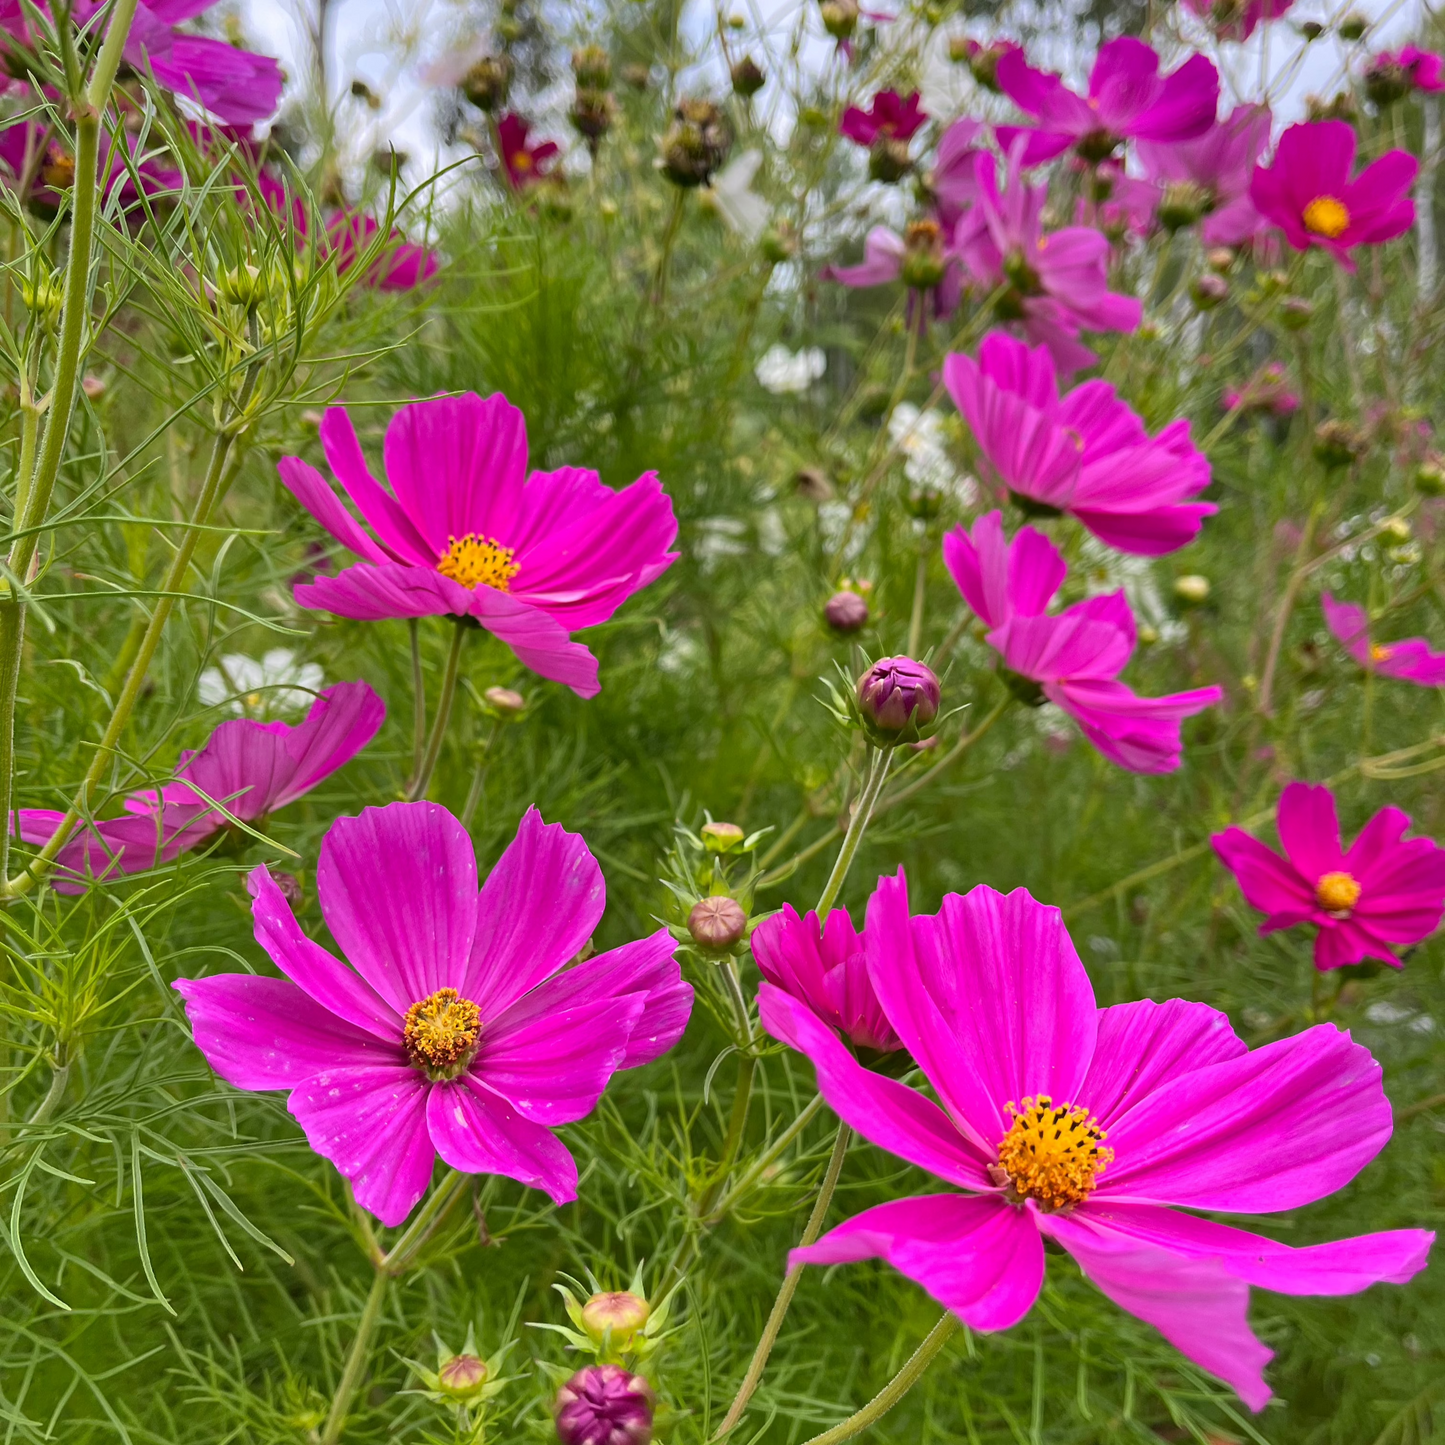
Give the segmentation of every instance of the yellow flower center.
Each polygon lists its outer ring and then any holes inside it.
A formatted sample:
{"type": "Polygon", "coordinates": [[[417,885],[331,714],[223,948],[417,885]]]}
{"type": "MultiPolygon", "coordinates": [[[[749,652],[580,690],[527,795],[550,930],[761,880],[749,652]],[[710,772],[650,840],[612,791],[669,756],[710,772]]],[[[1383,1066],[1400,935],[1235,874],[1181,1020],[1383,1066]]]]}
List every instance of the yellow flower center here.
{"type": "Polygon", "coordinates": [[[1305,228],[1312,233],[1331,239],[1339,237],[1350,224],[1350,214],[1345,205],[1334,196],[1323,195],[1315,198],[1305,206],[1302,217],[1305,228]]]}
{"type": "Polygon", "coordinates": [[[1373,644],[1370,649],[1370,656],[1373,662],[1382,662],[1387,660],[1393,655],[1393,649],[1388,646],[1380,644],[1373,644]]]}
{"type": "Polygon", "coordinates": [[[1316,899],[1325,911],[1338,918],[1347,918],[1359,900],[1361,893],[1361,885],[1351,874],[1341,871],[1333,871],[1322,876],[1316,886],[1316,899]]]}
{"type": "Polygon", "coordinates": [[[439,573],[470,589],[484,585],[504,592],[509,591],[511,580],[520,569],[513,561],[514,550],[504,547],[493,539],[483,538],[474,533],[469,533],[459,539],[454,536],[449,539],[449,547],[437,564],[439,573]]]}
{"type": "Polygon", "coordinates": [[[531,168],[532,162],[531,155],[523,149],[512,154],[512,164],[515,170],[525,172],[531,168]]]}
{"type": "Polygon", "coordinates": [[[1099,1147],[1106,1136],[1088,1109],[1066,1103],[1055,1106],[1050,1096],[1025,1097],[1020,1108],[1010,1101],[1006,1107],[1013,1121],[999,1146],[998,1163],[991,1172],[998,1183],[1007,1185],[1017,1199],[1034,1198],[1046,1212],[1067,1211],[1085,1201],[1095,1186],[1096,1178],[1115,1157],[1111,1149],[1099,1147]]]}
{"type": "Polygon", "coordinates": [[[43,182],[48,186],[55,189],[67,189],[75,182],[76,163],[73,157],[52,147],[39,173],[43,182]]]}
{"type": "Polygon", "coordinates": [[[464,1070],[474,1056],[481,1032],[480,1010],[475,1002],[459,996],[456,990],[448,987],[440,989],[409,1007],[404,1020],[404,1044],[411,1061],[434,1081],[455,1078],[464,1070]]]}

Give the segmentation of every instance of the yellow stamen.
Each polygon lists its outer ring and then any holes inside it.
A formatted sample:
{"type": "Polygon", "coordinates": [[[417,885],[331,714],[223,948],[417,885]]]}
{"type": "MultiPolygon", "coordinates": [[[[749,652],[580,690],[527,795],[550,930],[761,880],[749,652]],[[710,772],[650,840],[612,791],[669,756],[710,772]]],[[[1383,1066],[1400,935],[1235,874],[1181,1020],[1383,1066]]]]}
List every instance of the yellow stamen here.
{"type": "Polygon", "coordinates": [[[481,1031],[480,1009],[474,1001],[460,997],[455,989],[447,987],[436,991],[407,1010],[404,1022],[404,1043],[412,1063],[423,1070],[434,1080],[455,1078],[464,1070],[475,1053],[481,1031]]]}
{"type": "Polygon", "coordinates": [[[504,592],[509,591],[511,579],[519,572],[519,566],[513,562],[514,550],[504,547],[493,539],[482,538],[473,532],[460,538],[450,537],[448,551],[438,560],[437,567],[440,573],[471,589],[484,585],[504,592]]]}
{"type": "Polygon", "coordinates": [[[1088,1109],[1070,1104],[1054,1105],[1050,1096],[1024,1097],[1021,1108],[1010,1102],[1005,1106],[1013,1120],[999,1147],[999,1158],[993,1172],[998,1183],[1007,1183],[1017,1199],[1034,1198],[1046,1212],[1067,1211],[1085,1201],[1095,1186],[1096,1179],[1113,1159],[1113,1150],[1099,1147],[1106,1136],[1088,1109]]]}
{"type": "Polygon", "coordinates": [[[1393,649],[1388,646],[1380,644],[1373,644],[1370,649],[1370,656],[1373,662],[1382,662],[1387,660],[1393,655],[1393,649]]]}
{"type": "Polygon", "coordinates": [[[1302,216],[1303,224],[1308,231],[1332,239],[1338,238],[1350,224],[1350,214],[1345,205],[1334,196],[1324,195],[1315,198],[1305,206],[1302,216]]]}
{"type": "Polygon", "coordinates": [[[1361,885],[1350,873],[1341,871],[1334,871],[1323,874],[1316,886],[1316,898],[1322,909],[1339,919],[1348,918],[1361,896],[1361,885]]]}

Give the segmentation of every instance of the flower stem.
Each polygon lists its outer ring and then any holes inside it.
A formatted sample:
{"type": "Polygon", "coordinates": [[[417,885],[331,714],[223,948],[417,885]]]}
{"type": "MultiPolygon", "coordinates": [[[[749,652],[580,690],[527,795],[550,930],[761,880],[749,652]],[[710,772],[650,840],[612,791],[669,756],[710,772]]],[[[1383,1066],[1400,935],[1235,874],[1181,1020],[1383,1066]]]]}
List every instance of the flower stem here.
{"type": "Polygon", "coordinates": [[[928,558],[927,537],[925,533],[924,544],[920,549],[917,565],[913,600],[906,655],[910,657],[916,657],[921,643],[925,612],[928,558]]]}
{"type": "Polygon", "coordinates": [[[426,728],[426,705],[425,686],[420,643],[419,619],[412,618],[408,623],[413,685],[413,730],[414,740],[411,776],[413,780],[419,775],[424,755],[426,728]]]}
{"type": "Polygon", "coordinates": [[[854,806],[848,827],[831,873],[817,904],[816,912],[820,922],[825,921],[837,898],[857,851],[891,764],[892,749],[877,749],[871,754],[867,781],[854,806]]]}
{"type": "Polygon", "coordinates": [[[431,730],[420,764],[407,789],[407,800],[415,801],[424,797],[437,763],[452,710],[462,649],[468,624],[465,619],[457,618],[431,730]]]}
{"type": "Polygon", "coordinates": [[[476,764],[466,800],[460,818],[463,827],[470,830],[473,818],[482,798],[486,779],[503,724],[499,717],[494,722],[476,764]]]}
{"type": "Polygon", "coordinates": [[[861,1409],[835,1427],[810,1439],[804,1445],[837,1445],[854,1437],[881,1418],[907,1393],[923,1374],[947,1341],[960,1327],[960,1321],[950,1312],[946,1312],[905,1364],[877,1396],[861,1409]]]}
{"type": "Polygon", "coordinates": [[[341,1438],[349,1408],[369,1359],[371,1339],[379,1322],[392,1276],[384,1269],[377,1269],[353,1341],[324,1426],[319,1439],[319,1445],[336,1445],[341,1438]]]}
{"type": "MultiPolygon", "coordinates": [[[[787,1271],[743,1381],[713,1440],[721,1439],[736,1426],[760,1381],[799,1282],[803,1265],[794,1265],[787,1271]]],[[[851,1137],[849,1124],[840,1123],[831,1156],[814,1206],[798,1246],[807,1247],[818,1238],[839,1178],[851,1137]]]]}

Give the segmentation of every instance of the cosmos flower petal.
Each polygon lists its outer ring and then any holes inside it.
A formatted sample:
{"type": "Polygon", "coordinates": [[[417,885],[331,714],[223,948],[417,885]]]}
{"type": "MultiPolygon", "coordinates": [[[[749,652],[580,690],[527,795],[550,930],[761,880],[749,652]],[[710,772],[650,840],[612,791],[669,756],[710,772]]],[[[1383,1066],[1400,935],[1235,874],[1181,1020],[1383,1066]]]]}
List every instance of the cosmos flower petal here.
{"type": "Polygon", "coordinates": [[[1316,908],[1313,885],[1304,879],[1294,865],[1240,828],[1232,828],[1211,836],[1211,843],[1224,865],[1233,873],[1246,900],[1255,908],[1268,914],[1287,912],[1308,916],[1316,908]]]}
{"type": "Polygon", "coordinates": [[[1391,1110],[1381,1085],[1381,1068],[1368,1051],[1332,1025],[1318,1025],[1299,1034],[1172,1079],[1115,1121],[1108,1141],[1117,1156],[1101,1179],[1096,1198],[1255,1213],[1275,1212],[1308,1204],[1344,1186],[1379,1152],[1391,1135],[1391,1110]]]}
{"type": "Polygon", "coordinates": [[[287,1107],[301,1126],[312,1149],[334,1164],[351,1183],[357,1202],[390,1228],[402,1223],[429,1186],[436,1152],[427,1128],[428,1085],[424,1075],[407,1064],[336,1067],[303,1080],[290,1095],[287,1107]]]}
{"type": "Polygon", "coordinates": [[[1277,810],[1277,829],[1285,853],[1303,878],[1313,883],[1327,872],[1342,870],[1344,861],[1334,797],[1326,786],[1292,782],[1282,791],[1277,810]]]}
{"type": "Polygon", "coordinates": [[[1217,1259],[1191,1259],[1094,1226],[1082,1217],[1040,1216],[1039,1228],[1070,1251],[1094,1286],[1123,1309],[1154,1327],[1194,1363],[1228,1383],[1252,1410],[1260,1411],[1272,1396],[1262,1372],[1274,1353],[1251,1332],[1248,1322],[1249,1285],[1230,1274],[1217,1259]]]}
{"type": "Polygon", "coordinates": [[[331,487],[314,467],[295,457],[284,457],[278,464],[278,471],[283,483],[305,510],[336,540],[367,561],[383,565],[390,558],[352,517],[331,487]]]}
{"type": "Polygon", "coordinates": [[[347,568],[335,576],[319,576],[309,582],[297,583],[293,591],[296,602],[303,608],[331,611],[337,615],[365,621],[432,616],[467,616],[475,603],[473,592],[431,568],[390,563],[376,566],[361,564],[347,568]]]}
{"type": "Polygon", "coordinates": [[[358,972],[400,1013],[444,987],[462,989],[477,918],[477,874],[471,836],[448,811],[435,803],[420,800],[364,809],[359,816],[335,819],[322,844],[316,875],[319,902],[331,934],[358,972]]]}
{"type": "Polygon", "coordinates": [[[460,992],[480,1004],[484,1019],[494,1018],[579,954],[604,914],[606,892],[601,870],[581,837],[556,824],[545,824],[534,806],[522,818],[518,831],[490,872],[477,901],[475,934],[460,992]]]}
{"type": "Polygon", "coordinates": [[[183,995],[195,1042],[214,1071],[234,1087],[247,1090],[289,1089],[311,1076],[334,1068],[406,1063],[399,1042],[384,1043],[373,1034],[346,1022],[288,980],[243,974],[177,980],[173,986],[183,995]]]}
{"type": "Polygon", "coordinates": [[[472,1076],[464,1073],[457,1080],[432,1086],[426,1104],[426,1127],[438,1154],[452,1167],[471,1173],[499,1174],[545,1192],[558,1206],[569,1202],[577,1196],[577,1168],[568,1150],[548,1129],[523,1117],[517,1109],[472,1076]]]}
{"type": "Polygon", "coordinates": [[[972,1328],[987,1331],[1007,1329],[1022,1319],[1033,1305],[1044,1278],[1044,1252],[1038,1230],[1029,1215],[995,1197],[971,1197],[949,1194],[898,1199],[863,1212],[827,1233],[813,1245],[791,1250],[788,1263],[839,1264],[880,1257],[923,1288],[972,1328]]]}
{"type": "Polygon", "coordinates": [[[329,466],[365,519],[374,530],[393,560],[424,566],[434,566],[439,553],[431,549],[401,505],[372,475],[353,424],[345,408],[334,406],[327,408],[320,425],[319,435],[329,466]]]}
{"type": "Polygon", "coordinates": [[[863,1068],[827,1026],[805,1005],[772,984],[762,983],[759,992],[759,1013],[765,1029],[774,1037],[807,1056],[815,1065],[819,1090],[837,1115],[870,1141],[952,1183],[981,1190],[994,1188],[985,1170],[990,1153],[964,1136],[938,1107],[911,1088],[863,1068]]]}
{"type": "Polygon", "coordinates": [[[509,646],[523,664],[539,676],[569,686],[580,698],[592,698],[600,691],[597,659],[585,645],[571,639],[565,626],[544,609],[492,588],[479,586],[470,595],[469,614],[484,628],[509,646]]]}

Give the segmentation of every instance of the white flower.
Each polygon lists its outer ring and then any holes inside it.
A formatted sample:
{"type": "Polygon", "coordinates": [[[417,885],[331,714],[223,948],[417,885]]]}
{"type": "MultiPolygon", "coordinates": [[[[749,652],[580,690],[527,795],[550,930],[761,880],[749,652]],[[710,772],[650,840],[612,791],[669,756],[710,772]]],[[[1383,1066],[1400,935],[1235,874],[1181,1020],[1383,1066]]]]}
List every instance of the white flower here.
{"type": "Polygon", "coordinates": [[[826,371],[826,355],[820,348],[807,348],[794,353],[780,343],[771,347],[759,360],[755,368],[757,379],[767,390],[775,394],[802,393],[826,371]]]}
{"type": "Polygon", "coordinates": [[[965,506],[971,504],[977,495],[975,483],[955,467],[947,452],[942,418],[935,409],[923,411],[909,403],[902,403],[893,410],[889,420],[889,436],[893,444],[905,457],[904,471],[909,480],[920,486],[948,494],[965,506]]]}
{"type": "Polygon", "coordinates": [[[736,157],[716,175],[704,194],[713,204],[726,225],[749,242],[756,241],[766,225],[770,212],[768,202],[751,190],[751,185],[763,160],[762,151],[749,149],[736,157]]]}
{"type": "Polygon", "coordinates": [[[243,654],[229,654],[221,656],[218,666],[204,670],[199,679],[198,690],[201,701],[208,706],[225,705],[233,714],[262,717],[293,713],[309,707],[324,681],[323,669],[316,663],[299,663],[293,650],[278,648],[267,651],[260,661],[243,654]]]}

